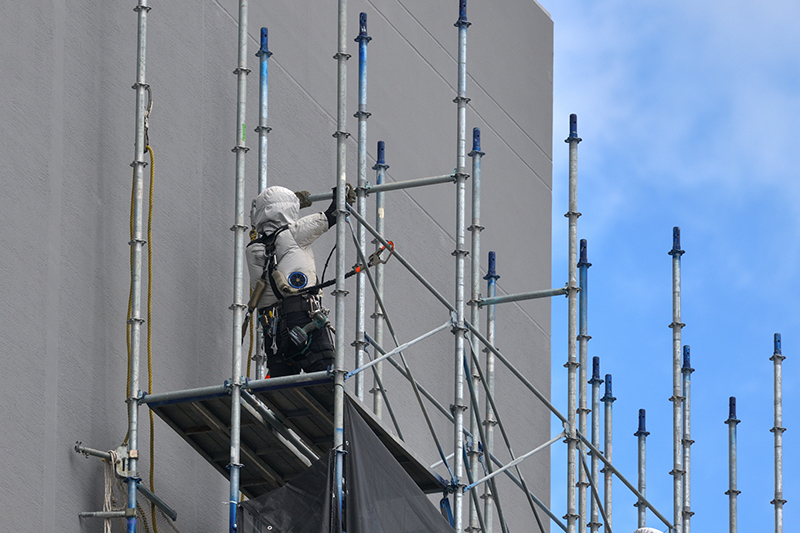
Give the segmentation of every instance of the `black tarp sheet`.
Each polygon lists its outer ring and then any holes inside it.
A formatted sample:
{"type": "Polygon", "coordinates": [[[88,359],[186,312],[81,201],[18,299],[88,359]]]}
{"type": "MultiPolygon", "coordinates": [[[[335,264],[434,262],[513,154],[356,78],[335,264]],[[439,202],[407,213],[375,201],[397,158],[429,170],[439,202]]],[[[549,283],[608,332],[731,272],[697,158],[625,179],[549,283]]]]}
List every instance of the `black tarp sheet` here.
{"type": "MultiPolygon", "coordinates": [[[[348,533],[453,533],[454,530],[367,425],[349,398],[345,396],[344,423],[345,447],[344,463],[345,503],[344,531],[348,533]]],[[[331,514],[338,506],[334,497],[333,452],[329,453],[282,487],[255,499],[242,502],[238,527],[240,533],[328,533],[340,531],[337,516],[331,514]]]]}

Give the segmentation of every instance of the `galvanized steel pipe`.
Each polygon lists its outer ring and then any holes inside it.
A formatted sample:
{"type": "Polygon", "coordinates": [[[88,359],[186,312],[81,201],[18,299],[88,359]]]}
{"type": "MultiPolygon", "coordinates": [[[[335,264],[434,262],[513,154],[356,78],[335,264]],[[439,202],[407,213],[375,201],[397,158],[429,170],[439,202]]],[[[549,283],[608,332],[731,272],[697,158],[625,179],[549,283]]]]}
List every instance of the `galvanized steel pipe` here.
{"type": "Polygon", "coordinates": [[[681,257],[685,252],[681,250],[680,239],[680,227],[673,227],[673,247],[669,253],[672,257],[672,286],[673,320],[669,326],[672,330],[673,336],[673,355],[672,360],[673,390],[670,400],[673,404],[673,468],[670,473],[673,477],[673,516],[675,533],[683,533],[683,495],[682,438],[682,404],[683,398],[681,394],[681,332],[684,325],[681,321],[681,257]]]}
{"type": "MultiPolygon", "coordinates": [[[[579,271],[579,325],[578,344],[579,366],[578,373],[579,395],[578,419],[580,432],[584,435],[588,434],[587,427],[587,416],[590,411],[587,406],[588,398],[587,388],[588,382],[587,374],[588,370],[588,341],[592,338],[587,334],[588,324],[588,268],[592,265],[587,260],[587,243],[586,239],[581,239],[578,267],[579,271]]],[[[579,528],[584,529],[587,524],[587,489],[589,485],[585,470],[580,468],[578,486],[578,502],[579,528]]],[[[580,452],[583,457],[584,451],[581,446],[580,452]]]]}
{"type": "MultiPolygon", "coordinates": [[[[592,385],[592,429],[591,438],[593,445],[600,450],[600,385],[604,382],[600,377],[600,358],[595,356],[593,359],[593,365],[592,378],[589,383],[592,385]]],[[[596,533],[602,524],[599,521],[599,501],[595,499],[591,499],[591,517],[590,528],[592,533],[596,533]]],[[[592,454],[591,461],[591,476],[595,483],[599,483],[599,459],[592,454]]]]}
{"type": "Polygon", "coordinates": [[[456,215],[456,224],[455,233],[456,247],[454,252],[455,260],[455,302],[456,324],[454,328],[455,342],[454,371],[454,407],[455,411],[454,440],[454,472],[459,485],[454,495],[454,527],[459,533],[462,529],[463,513],[463,478],[464,461],[461,451],[463,447],[463,416],[467,407],[464,400],[464,377],[463,363],[465,352],[465,257],[467,253],[465,246],[465,208],[466,180],[468,176],[466,172],[466,105],[468,101],[466,94],[466,78],[467,29],[470,24],[467,19],[467,0],[459,0],[459,17],[455,25],[458,29],[458,89],[455,101],[457,105],[456,215]]]}
{"type": "MultiPolygon", "coordinates": [[[[468,229],[471,233],[471,293],[470,300],[474,301],[480,297],[480,282],[481,278],[480,265],[480,234],[483,228],[481,224],[481,160],[484,153],[481,149],[480,140],[480,128],[475,127],[473,131],[473,142],[472,149],[468,154],[472,159],[472,222],[468,229]]],[[[472,531],[476,531],[479,527],[478,518],[478,510],[475,504],[476,499],[470,499],[469,520],[469,526],[472,531]]],[[[471,389],[475,393],[474,404],[477,407],[479,400],[478,375],[472,367],[479,358],[469,358],[473,385],[471,389]]],[[[477,478],[479,463],[477,459],[480,453],[477,449],[473,439],[473,449],[469,449],[470,457],[470,463],[473,479],[477,478]]],[[[470,432],[475,436],[478,432],[478,412],[474,411],[470,419],[470,432]]],[[[479,324],[480,316],[479,307],[472,305],[470,309],[470,323],[479,324]]],[[[474,334],[471,334],[470,347],[476,346],[474,334]]]]}
{"type": "MultiPolygon", "coordinates": [[[[379,345],[383,345],[383,338],[385,318],[380,304],[384,293],[384,263],[379,263],[374,267],[375,295],[373,322],[373,337],[379,345]]],[[[376,364],[374,370],[375,380],[373,388],[373,410],[377,418],[381,420],[383,407],[383,392],[381,383],[383,362],[376,364]]],[[[384,184],[385,172],[389,167],[385,162],[385,141],[377,141],[377,155],[376,164],[372,167],[376,172],[376,185],[384,184]]],[[[384,193],[380,192],[376,194],[375,205],[376,210],[375,223],[375,228],[378,234],[383,237],[385,232],[385,222],[384,193]]],[[[375,246],[375,252],[380,253],[382,245],[376,241],[375,246]]]]}
{"type": "Polygon", "coordinates": [[[250,71],[247,67],[247,50],[248,40],[247,25],[248,7],[247,0],[239,0],[238,46],[238,65],[234,72],[237,77],[237,108],[236,143],[233,149],[236,155],[235,200],[235,220],[232,229],[234,233],[234,280],[233,289],[232,352],[231,397],[230,462],[228,466],[230,474],[229,517],[229,533],[236,533],[237,509],[240,487],[240,471],[242,467],[240,459],[242,360],[241,327],[247,307],[244,298],[244,257],[245,235],[248,229],[244,219],[245,193],[245,156],[248,149],[245,144],[246,78],[250,71]]]}
{"type": "Polygon", "coordinates": [[[577,410],[578,406],[577,371],[579,364],[577,358],[577,315],[578,311],[577,296],[578,291],[577,276],[578,249],[577,232],[577,220],[580,215],[577,210],[577,146],[581,140],[577,134],[577,114],[570,114],[570,133],[566,141],[569,145],[569,209],[566,215],[569,221],[568,291],[568,361],[566,365],[568,369],[568,424],[566,441],[568,445],[567,464],[567,518],[568,533],[576,533],[576,522],[580,516],[576,513],[577,457],[578,448],[577,431],[577,410]]]}
{"type": "Polygon", "coordinates": [[[683,523],[684,533],[690,533],[691,523],[691,518],[694,513],[691,510],[691,447],[694,442],[691,438],[691,375],[695,370],[691,368],[690,357],[690,347],[686,344],[683,348],[683,363],[682,368],[684,404],[683,409],[683,435],[682,439],[683,453],[684,478],[683,483],[683,523]]]}
{"type": "MultiPolygon", "coordinates": [[[[359,103],[358,110],[355,116],[358,120],[358,174],[357,201],[356,208],[362,216],[366,218],[366,193],[364,188],[366,184],[367,158],[367,120],[370,115],[367,111],[367,46],[371,38],[367,33],[367,13],[361,12],[359,19],[359,34],[355,40],[359,45],[359,80],[358,91],[359,103]]],[[[355,364],[357,368],[364,364],[366,343],[364,337],[366,322],[366,281],[365,274],[363,269],[356,274],[356,337],[354,342],[355,350],[355,364]]],[[[366,230],[359,224],[357,231],[358,246],[364,256],[366,252],[366,230]]],[[[355,394],[360,400],[364,401],[364,379],[363,375],[356,375],[355,394]]]]}
{"type": "MultiPolygon", "coordinates": [[[[612,374],[605,374],[605,393],[601,401],[604,403],[604,450],[605,456],[611,463],[613,452],[613,402],[617,399],[613,396],[612,389],[612,374]]],[[[606,513],[606,527],[611,531],[612,525],[613,489],[613,472],[604,466],[601,471],[604,475],[604,505],[606,513]]]]}
{"type": "MultiPolygon", "coordinates": [[[[497,423],[491,400],[495,393],[495,366],[494,353],[490,350],[485,348],[486,356],[485,368],[486,386],[488,390],[485,407],[485,419],[486,427],[484,447],[487,456],[491,457],[494,451],[494,428],[497,423]]],[[[488,255],[488,270],[484,278],[487,282],[487,295],[490,299],[495,297],[497,281],[500,277],[496,273],[496,255],[494,251],[490,251],[488,255]]],[[[486,526],[486,533],[493,533],[493,495],[490,484],[485,484],[484,489],[484,518],[486,526]]],[[[494,346],[496,327],[496,308],[492,303],[487,306],[486,336],[490,345],[494,346]]]]}
{"type": "Polygon", "coordinates": [[[738,528],[737,521],[738,516],[737,501],[738,495],[742,492],[737,489],[737,427],[740,422],[736,417],[736,397],[729,397],[729,417],[725,422],[728,426],[728,451],[729,473],[729,488],[725,493],[729,498],[729,533],[736,533],[738,528]]]}
{"type": "MultiPolygon", "coordinates": [[[[384,182],[373,185],[365,184],[364,189],[365,196],[391,191],[415,188],[444,183],[456,183],[456,178],[455,174],[447,174],[447,175],[419,178],[408,180],[392,182],[384,182]]],[[[333,192],[328,191],[326,192],[310,194],[307,198],[311,203],[324,200],[329,200],[333,198],[333,192]]]]}
{"type": "Polygon", "coordinates": [[[538,299],[568,294],[569,290],[568,287],[560,287],[562,288],[547,289],[523,293],[474,299],[470,303],[470,305],[478,307],[521,301],[534,299],[538,299]]]}
{"type": "MultiPolygon", "coordinates": [[[[267,187],[268,181],[268,134],[271,129],[268,125],[268,77],[269,69],[268,60],[272,55],[268,48],[268,31],[267,27],[261,27],[261,42],[259,50],[256,54],[260,61],[259,92],[259,124],[255,129],[259,136],[258,193],[262,191],[267,187]]],[[[256,353],[254,357],[256,370],[256,378],[260,379],[267,376],[266,355],[263,349],[263,334],[261,329],[256,323],[256,353]]]]}
{"type": "MultiPolygon", "coordinates": [[[[634,434],[638,439],[638,490],[642,497],[646,496],[646,437],[650,434],[646,429],[646,413],[645,409],[640,409],[638,417],[638,430],[634,434]]],[[[641,498],[635,505],[638,510],[638,528],[646,527],[646,507],[641,498]]]]}
{"type": "Polygon", "coordinates": [[[137,487],[140,481],[137,473],[138,459],[138,407],[141,328],[144,321],[141,316],[141,292],[142,250],[145,243],[143,236],[143,189],[146,145],[145,138],[145,117],[149,88],[145,79],[147,14],[151,8],[147,4],[147,0],[139,0],[135,9],[138,18],[137,35],[137,59],[136,82],[133,86],[136,92],[135,139],[135,153],[132,165],[134,169],[133,202],[133,236],[129,244],[131,248],[131,311],[129,323],[130,333],[130,373],[128,406],[128,434],[129,472],[127,492],[128,497],[127,508],[132,515],[127,517],[127,533],[135,533],[137,528],[135,512],[137,503],[137,487]]]}
{"type": "Polygon", "coordinates": [[[770,503],[774,505],[775,517],[775,533],[783,533],[783,505],[787,502],[783,498],[783,486],[782,435],[785,430],[782,426],[782,361],[786,358],[782,355],[781,346],[781,335],[777,332],[774,336],[774,352],[771,358],[773,362],[774,376],[774,426],[771,431],[774,435],[774,469],[775,491],[774,499],[770,503]]]}

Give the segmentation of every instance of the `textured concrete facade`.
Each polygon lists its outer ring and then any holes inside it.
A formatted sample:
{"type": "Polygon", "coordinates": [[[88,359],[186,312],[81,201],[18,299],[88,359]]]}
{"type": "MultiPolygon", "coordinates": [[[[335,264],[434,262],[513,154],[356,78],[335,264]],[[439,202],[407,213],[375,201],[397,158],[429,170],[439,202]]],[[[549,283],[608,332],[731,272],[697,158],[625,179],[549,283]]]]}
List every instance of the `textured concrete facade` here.
{"type": "MultiPolygon", "coordinates": [[[[78,512],[102,508],[103,476],[101,461],[73,453],[75,440],[97,449],[114,449],[125,436],[125,318],[129,287],[128,228],[134,129],[136,30],[135,2],[55,0],[7,6],[0,35],[3,142],[0,152],[3,304],[0,308],[0,398],[1,521],[6,531],[101,531],[100,521],[79,521],[78,512]]],[[[149,140],[156,154],[153,253],[153,322],[154,392],[217,384],[230,377],[234,184],[235,80],[238,3],[232,0],[202,0],[198,2],[155,2],[148,17],[147,78],[154,94],[149,140]]],[[[483,152],[482,263],[489,249],[498,252],[499,291],[511,293],[550,287],[553,26],[548,13],[532,0],[503,0],[469,6],[467,128],[481,127],[483,152]]],[[[456,157],[456,58],[458,1],[376,0],[348,3],[348,130],[347,181],[356,183],[357,44],[358,13],[369,15],[369,167],[374,163],[376,141],[386,141],[389,181],[452,173],[456,157]]],[[[258,98],[257,40],[260,26],[269,26],[271,51],[269,183],[321,193],[335,182],[336,50],[336,2],[264,1],[250,3],[249,43],[247,197],[256,194],[258,98]]],[[[406,257],[448,298],[454,299],[455,189],[450,185],[387,194],[386,232],[406,257]]],[[[181,531],[225,531],[228,483],[164,424],[156,420],[156,491],[178,511],[181,531]]],[[[498,309],[498,346],[547,395],[550,388],[550,303],[535,301],[498,309]]],[[[447,312],[393,260],[387,265],[386,302],[402,343],[447,320],[447,312]]],[[[549,438],[549,414],[503,368],[498,368],[498,400],[518,455],[549,438]]],[[[406,354],[420,381],[447,406],[453,401],[453,339],[444,332],[406,354]]],[[[429,465],[438,458],[408,385],[386,367],[388,394],[404,428],[408,444],[429,465]]],[[[530,512],[523,497],[503,479],[500,490],[512,530],[530,529],[530,512]]],[[[549,454],[543,453],[523,465],[532,489],[545,502],[549,501],[549,454]]],[[[147,408],[141,408],[141,475],[147,477],[147,408]]],[[[446,449],[452,450],[452,432],[442,416],[434,420],[446,449]]],[[[319,269],[333,242],[332,231],[316,244],[319,269]]],[[[348,339],[353,339],[354,284],[347,299],[348,339]]],[[[352,247],[348,248],[348,264],[356,262],[352,247]]]]}

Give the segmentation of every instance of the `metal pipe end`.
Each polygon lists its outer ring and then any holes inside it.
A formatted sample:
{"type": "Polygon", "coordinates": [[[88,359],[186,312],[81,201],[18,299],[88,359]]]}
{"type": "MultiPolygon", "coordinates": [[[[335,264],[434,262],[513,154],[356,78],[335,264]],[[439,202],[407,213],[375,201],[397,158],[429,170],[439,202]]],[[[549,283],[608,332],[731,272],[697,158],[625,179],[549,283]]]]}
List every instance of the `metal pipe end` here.
{"type": "Polygon", "coordinates": [[[592,380],[593,381],[601,382],[600,375],[600,358],[594,355],[592,363],[593,363],[592,380]]]}
{"type": "Polygon", "coordinates": [[[688,345],[684,345],[683,348],[683,367],[682,365],[683,370],[690,370],[691,368],[690,357],[690,346],[688,345]]]}
{"type": "Polygon", "coordinates": [[[454,25],[458,27],[467,27],[472,24],[467,20],[467,0],[459,0],[459,19],[454,25]]]}
{"type": "Polygon", "coordinates": [[[368,42],[372,39],[367,33],[367,13],[361,11],[359,18],[359,35],[355,39],[356,42],[368,42]]]}
{"type": "Polygon", "coordinates": [[[733,422],[738,423],[739,421],[736,416],[736,397],[729,397],[729,417],[726,423],[730,423],[733,422]]]}
{"type": "Polygon", "coordinates": [[[500,276],[496,274],[496,253],[493,251],[488,251],[488,269],[487,274],[482,278],[488,281],[493,280],[497,280],[500,276]]]}
{"type": "MultiPolygon", "coordinates": [[[[376,171],[381,169],[385,170],[390,167],[385,162],[385,145],[384,141],[378,141],[377,146],[377,155],[376,164],[371,168],[376,171]]],[[[378,176],[379,184],[382,183],[380,173],[378,176]]]]}
{"type": "Polygon", "coordinates": [[[634,435],[638,437],[642,436],[647,437],[650,433],[646,431],[646,409],[639,409],[638,416],[638,431],[634,435]]]}
{"type": "Polygon", "coordinates": [[[381,165],[385,164],[385,142],[383,141],[378,141],[377,146],[377,164],[381,165]]]}
{"type": "Polygon", "coordinates": [[[781,354],[781,334],[779,333],[775,333],[774,336],[774,354],[781,354]]]}
{"type": "Polygon", "coordinates": [[[255,55],[258,57],[265,55],[269,57],[273,54],[268,49],[268,29],[265,27],[261,27],[261,41],[259,51],[255,55]]]}
{"type": "Polygon", "coordinates": [[[564,141],[568,143],[575,142],[579,143],[582,139],[578,137],[577,132],[577,114],[570,114],[570,122],[569,131],[570,129],[569,137],[564,141]]]}
{"type": "Polygon", "coordinates": [[[473,144],[472,151],[475,152],[479,152],[481,151],[480,142],[480,128],[476,127],[474,128],[473,129],[473,144]]]}
{"type": "Polygon", "coordinates": [[[612,402],[617,399],[613,396],[612,389],[612,374],[605,374],[605,394],[601,401],[608,402],[612,402]]]}
{"type": "Polygon", "coordinates": [[[686,252],[681,249],[680,236],[680,227],[673,227],[673,246],[668,255],[676,256],[674,255],[681,256],[686,252]]]}
{"type": "Polygon", "coordinates": [[[580,256],[579,254],[580,259],[577,266],[579,267],[584,266],[588,267],[592,266],[587,259],[587,239],[581,239],[580,242],[580,256]]]}

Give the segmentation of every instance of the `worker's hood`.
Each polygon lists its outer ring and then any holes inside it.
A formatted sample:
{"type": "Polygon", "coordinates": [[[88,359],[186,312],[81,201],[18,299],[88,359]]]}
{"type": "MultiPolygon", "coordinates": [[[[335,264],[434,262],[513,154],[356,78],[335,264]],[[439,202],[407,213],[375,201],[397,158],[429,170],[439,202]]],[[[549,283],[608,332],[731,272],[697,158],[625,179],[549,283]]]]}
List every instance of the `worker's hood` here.
{"type": "Polygon", "coordinates": [[[300,206],[299,201],[295,193],[285,187],[273,186],[265,189],[253,200],[251,211],[251,223],[259,233],[269,234],[281,227],[293,223],[298,219],[300,206]]]}

